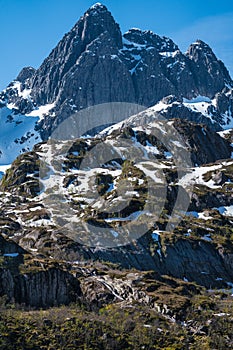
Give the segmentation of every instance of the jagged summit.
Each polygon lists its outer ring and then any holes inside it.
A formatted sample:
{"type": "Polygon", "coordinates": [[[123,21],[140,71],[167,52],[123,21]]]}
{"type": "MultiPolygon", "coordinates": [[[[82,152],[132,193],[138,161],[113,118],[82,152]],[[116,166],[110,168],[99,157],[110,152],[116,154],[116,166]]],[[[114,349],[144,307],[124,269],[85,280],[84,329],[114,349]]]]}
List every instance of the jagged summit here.
{"type": "Polygon", "coordinates": [[[22,83],[23,83],[28,79],[30,78],[35,74],[36,70],[36,69],[30,66],[29,67],[25,67],[21,70],[16,79],[18,81],[22,83]]]}
{"type": "Polygon", "coordinates": [[[217,59],[211,48],[208,44],[203,41],[199,39],[198,38],[195,42],[190,45],[187,51],[187,55],[191,58],[195,60],[199,60],[201,54],[201,58],[202,57],[205,55],[210,55],[212,59],[217,60],[217,59]]]}
{"type": "Polygon", "coordinates": [[[97,11],[101,11],[99,12],[104,11],[108,11],[107,7],[101,3],[99,2],[96,3],[90,7],[87,11],[87,12],[94,11],[92,10],[97,11]]]}
{"type": "Polygon", "coordinates": [[[100,3],[96,3],[96,4],[89,8],[77,23],[74,28],[76,31],[78,28],[78,32],[80,35],[80,30],[82,27],[82,39],[88,43],[97,38],[101,34],[107,31],[112,39],[115,41],[116,45],[120,48],[122,47],[122,37],[119,25],[116,22],[111,13],[106,6],[100,3]]]}
{"type": "MultiPolygon", "coordinates": [[[[4,92],[0,93],[0,102],[14,111],[23,115],[31,115],[39,117],[40,123],[37,127],[41,134],[43,139],[47,139],[59,123],[73,114],[90,106],[111,102],[123,102],[136,103],[148,107],[156,105],[166,96],[172,95],[179,99],[185,98],[191,100],[199,96],[204,96],[214,101],[216,94],[228,89],[224,94],[233,86],[232,80],[225,66],[215,55],[210,47],[202,41],[198,40],[190,46],[186,54],[182,53],[172,39],[158,35],[149,30],[131,29],[122,35],[119,25],[105,5],[97,3],[87,10],[74,26],[61,40],[37,70],[30,67],[23,69],[12,84],[4,92]]],[[[231,125],[231,111],[232,91],[226,95],[223,112],[218,105],[219,97],[208,109],[202,116],[198,115],[197,121],[201,121],[212,127],[220,130],[222,126],[231,125]],[[228,116],[224,114],[229,110],[228,116]]],[[[186,108],[183,117],[195,121],[196,115],[191,117],[186,108]]]]}
{"type": "MultiPolygon", "coordinates": [[[[186,55],[192,62],[193,69],[197,70],[197,75],[198,83],[200,87],[200,95],[206,95],[206,88],[207,86],[213,95],[222,89],[224,85],[228,84],[233,87],[231,78],[229,73],[223,62],[218,59],[209,45],[203,41],[198,39],[197,41],[191,44],[187,51],[186,55]]],[[[212,95],[207,95],[210,97],[212,95]]]]}
{"type": "MultiPolygon", "coordinates": [[[[74,72],[73,77],[74,81],[69,81],[70,90],[74,87],[74,91],[62,91],[62,86],[66,85],[68,76],[70,77],[71,70],[78,70],[78,61],[80,66],[85,65],[87,74],[89,69],[95,65],[94,59],[91,63],[86,61],[90,54],[93,57],[100,58],[100,51],[94,52],[94,46],[100,48],[101,45],[107,51],[112,51],[113,55],[117,53],[116,51],[122,47],[122,37],[119,25],[115,21],[113,17],[104,5],[96,5],[96,7],[90,9],[82,16],[69,33],[66,34],[57,46],[45,60],[37,71],[32,81],[32,90],[33,98],[41,104],[51,103],[57,99],[58,95],[62,95],[63,103],[64,99],[73,98],[69,95],[76,95],[75,100],[81,91],[82,81],[83,79],[79,73],[79,78],[74,72]],[[95,44],[95,40],[99,40],[95,44]],[[113,49],[109,48],[113,45],[113,49]]],[[[87,103],[81,103],[81,106],[85,106],[87,103]]]]}
{"type": "Polygon", "coordinates": [[[201,48],[206,48],[210,49],[210,47],[207,43],[200,39],[195,39],[197,40],[190,45],[199,46],[203,47],[201,48]]]}
{"type": "Polygon", "coordinates": [[[129,40],[127,41],[133,42],[140,45],[144,45],[148,47],[153,47],[157,49],[161,52],[170,52],[178,50],[178,47],[171,39],[164,36],[162,37],[156,34],[149,30],[143,30],[136,28],[132,28],[123,35],[124,39],[129,40]]]}

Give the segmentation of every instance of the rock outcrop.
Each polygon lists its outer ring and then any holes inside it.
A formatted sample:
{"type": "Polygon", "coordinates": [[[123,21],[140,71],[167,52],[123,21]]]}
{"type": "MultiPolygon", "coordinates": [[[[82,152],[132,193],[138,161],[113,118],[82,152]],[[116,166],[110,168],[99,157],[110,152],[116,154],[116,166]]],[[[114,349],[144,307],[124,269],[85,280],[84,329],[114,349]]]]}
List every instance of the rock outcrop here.
{"type": "Polygon", "coordinates": [[[12,273],[11,269],[5,269],[0,269],[0,296],[7,295],[8,301],[28,306],[40,308],[41,307],[49,307],[68,304],[72,302],[76,302],[81,295],[80,285],[77,279],[67,272],[63,271],[58,268],[52,268],[45,271],[34,272],[23,274],[16,274],[12,273]]]}
{"type": "Polygon", "coordinates": [[[207,44],[200,40],[198,40],[190,46],[187,51],[186,55],[191,61],[191,70],[193,70],[195,75],[196,83],[198,87],[199,94],[205,96],[212,97],[218,92],[222,90],[226,83],[231,81],[229,73],[223,63],[219,60],[217,58],[210,47],[207,44]]]}

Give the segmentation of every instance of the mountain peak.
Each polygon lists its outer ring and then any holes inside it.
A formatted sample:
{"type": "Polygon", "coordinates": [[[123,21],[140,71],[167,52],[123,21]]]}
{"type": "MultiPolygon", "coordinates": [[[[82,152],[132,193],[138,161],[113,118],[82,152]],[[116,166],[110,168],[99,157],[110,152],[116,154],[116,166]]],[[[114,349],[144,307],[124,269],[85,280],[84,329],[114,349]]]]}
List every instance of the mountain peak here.
{"type": "Polygon", "coordinates": [[[92,6],[85,12],[84,17],[89,16],[102,16],[108,14],[106,15],[112,16],[111,13],[106,6],[98,2],[92,6]]]}
{"type": "Polygon", "coordinates": [[[210,61],[217,61],[217,59],[214,53],[209,45],[203,41],[199,39],[190,45],[186,53],[188,57],[192,59],[196,62],[199,61],[203,64],[206,60],[210,61]]]}
{"type": "Polygon", "coordinates": [[[95,4],[91,6],[89,10],[107,10],[106,6],[99,2],[95,3],[95,4]]]}
{"type": "Polygon", "coordinates": [[[29,66],[30,67],[25,67],[21,70],[16,79],[16,80],[21,82],[24,83],[25,81],[33,76],[36,70],[33,67],[29,66]]]}
{"type": "Polygon", "coordinates": [[[202,40],[201,39],[197,39],[194,43],[191,44],[194,45],[201,46],[208,47],[210,46],[202,40]]]}
{"type": "Polygon", "coordinates": [[[101,34],[107,31],[115,42],[118,48],[122,48],[122,37],[119,25],[115,21],[111,13],[106,6],[98,2],[92,6],[86,11],[84,15],[78,22],[75,27],[78,27],[78,32],[81,28],[82,32],[82,39],[85,38],[88,44],[95,39],[101,34]]]}
{"type": "Polygon", "coordinates": [[[191,44],[189,49],[192,48],[196,50],[196,49],[198,50],[199,49],[207,51],[212,53],[213,55],[213,52],[211,48],[208,44],[203,41],[199,39],[198,39],[193,43],[191,44]]]}
{"type": "Polygon", "coordinates": [[[136,28],[132,28],[129,30],[123,35],[124,39],[128,40],[128,41],[136,43],[136,44],[150,46],[155,48],[159,51],[174,51],[178,50],[178,46],[170,39],[165,37],[161,37],[158,35],[149,30],[143,30],[136,28]]]}
{"type": "Polygon", "coordinates": [[[203,41],[198,39],[198,40],[190,45],[185,55],[195,64],[195,68],[192,68],[195,70],[197,78],[199,81],[199,94],[208,96],[212,97],[219,91],[227,84],[231,85],[232,81],[228,71],[222,62],[216,56],[210,46],[203,41]],[[207,86],[210,94],[206,93],[205,88],[207,86]]]}

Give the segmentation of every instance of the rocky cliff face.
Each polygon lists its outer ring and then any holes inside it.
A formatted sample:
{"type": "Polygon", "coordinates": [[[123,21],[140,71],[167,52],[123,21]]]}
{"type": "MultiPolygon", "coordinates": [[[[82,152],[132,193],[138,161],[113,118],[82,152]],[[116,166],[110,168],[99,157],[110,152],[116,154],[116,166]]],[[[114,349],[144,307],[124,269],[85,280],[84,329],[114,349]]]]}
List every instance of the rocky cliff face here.
{"type": "Polygon", "coordinates": [[[188,49],[186,55],[191,61],[191,69],[196,73],[195,76],[196,83],[198,87],[199,94],[204,96],[213,97],[217,92],[221,91],[227,82],[230,82],[231,79],[228,72],[223,63],[219,60],[217,58],[209,46],[201,40],[197,40],[197,42],[193,43],[188,49]]]}
{"type": "MultiPolygon", "coordinates": [[[[27,252],[14,242],[8,239],[9,240],[2,238],[4,237],[0,236],[0,254],[2,255],[9,256],[13,254],[15,254],[17,257],[19,254],[23,254],[27,252]]],[[[16,222],[14,227],[12,224],[12,222],[13,221],[5,219],[7,220],[3,223],[7,224],[10,229],[11,230],[15,230],[16,225],[18,230],[20,226],[17,226],[16,222]]],[[[2,217],[1,220],[3,221],[2,217]]]]}
{"type": "Polygon", "coordinates": [[[7,295],[8,301],[28,306],[40,308],[41,307],[49,307],[68,304],[72,302],[76,302],[81,295],[79,283],[72,275],[59,269],[49,269],[45,271],[36,272],[36,271],[26,274],[13,274],[10,269],[0,269],[0,295],[7,295]]]}
{"type": "MultiPolygon", "coordinates": [[[[95,67],[101,54],[110,54],[115,52],[122,47],[122,40],[119,25],[117,25],[105,6],[99,5],[88,10],[69,33],[65,35],[56,48],[55,48],[37,71],[32,80],[33,97],[40,104],[45,104],[53,102],[64,89],[63,84],[69,79],[72,90],[66,95],[67,103],[72,96],[72,92],[78,93],[78,85],[72,86],[74,81],[78,84],[77,77],[79,81],[86,80],[81,74],[76,74],[72,77],[72,70],[75,70],[75,66],[81,64],[80,71],[87,70],[95,67]],[[97,56],[89,61],[90,56],[97,56]],[[64,76],[69,73],[66,79],[64,76]]],[[[95,86],[95,81],[101,83],[100,78],[92,82],[95,86]]],[[[61,96],[61,103],[65,102],[61,96]]],[[[81,95],[86,94],[84,90],[81,95]]],[[[107,61],[106,66],[110,63],[107,61]]]]}

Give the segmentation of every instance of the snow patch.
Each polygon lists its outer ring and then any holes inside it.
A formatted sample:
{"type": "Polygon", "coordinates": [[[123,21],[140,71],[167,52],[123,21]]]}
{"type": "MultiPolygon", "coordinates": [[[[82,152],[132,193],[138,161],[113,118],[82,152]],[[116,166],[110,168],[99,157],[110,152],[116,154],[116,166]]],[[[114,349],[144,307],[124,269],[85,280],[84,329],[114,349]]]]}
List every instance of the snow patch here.
{"type": "Polygon", "coordinates": [[[233,205],[229,206],[221,207],[217,208],[217,209],[221,215],[232,217],[233,217],[233,205]]]}
{"type": "Polygon", "coordinates": [[[7,253],[2,255],[5,257],[16,257],[20,254],[18,253],[7,253]]]}
{"type": "Polygon", "coordinates": [[[51,109],[55,107],[55,103],[51,103],[53,104],[49,104],[42,106],[38,107],[34,110],[28,114],[26,114],[26,116],[31,117],[38,117],[40,121],[44,119],[44,116],[48,114],[51,109]]]}
{"type": "Polygon", "coordinates": [[[179,50],[175,50],[177,51],[163,52],[159,52],[159,54],[165,57],[170,57],[174,58],[178,53],[179,55],[179,50]]]}
{"type": "Polygon", "coordinates": [[[36,143],[40,142],[41,138],[39,132],[35,131],[35,126],[39,118],[32,117],[28,117],[24,115],[19,114],[15,114],[12,110],[6,107],[0,108],[0,165],[6,166],[14,161],[18,155],[26,151],[30,151],[36,143]]]}
{"type": "Polygon", "coordinates": [[[6,170],[10,168],[11,167],[11,163],[10,165],[0,165],[0,181],[1,179],[4,175],[6,172],[6,170]]]}

